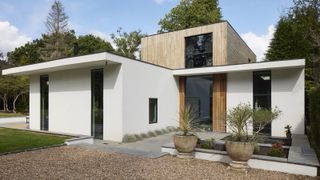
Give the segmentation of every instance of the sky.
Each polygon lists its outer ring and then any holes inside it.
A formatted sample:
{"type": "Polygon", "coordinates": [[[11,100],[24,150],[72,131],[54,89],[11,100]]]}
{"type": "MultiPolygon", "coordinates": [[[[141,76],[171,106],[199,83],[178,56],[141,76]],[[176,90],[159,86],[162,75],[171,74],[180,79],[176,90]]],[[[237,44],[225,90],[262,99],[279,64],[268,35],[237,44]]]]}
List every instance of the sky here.
{"type": "MultiPolygon", "coordinates": [[[[118,27],[122,27],[123,30],[128,32],[139,29],[144,33],[151,34],[155,34],[159,28],[158,22],[168,12],[179,3],[179,0],[61,0],[66,13],[69,17],[69,25],[70,29],[74,29],[77,35],[82,35],[91,33],[111,42],[110,33],[116,33],[118,27]]],[[[275,30],[275,26],[281,15],[284,15],[288,8],[292,6],[292,0],[220,0],[219,4],[222,13],[223,19],[228,21],[256,54],[258,60],[262,60],[275,30]]],[[[51,6],[54,0],[0,0],[0,52],[5,53],[13,50],[31,40],[41,37],[41,34],[46,32],[45,21],[51,6]]]]}

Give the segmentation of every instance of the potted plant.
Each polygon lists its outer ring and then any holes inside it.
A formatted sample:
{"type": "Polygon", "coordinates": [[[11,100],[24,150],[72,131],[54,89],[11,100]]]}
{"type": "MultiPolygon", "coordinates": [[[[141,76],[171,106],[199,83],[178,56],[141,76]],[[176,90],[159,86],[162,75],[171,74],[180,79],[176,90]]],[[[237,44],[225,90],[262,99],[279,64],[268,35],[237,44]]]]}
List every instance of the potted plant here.
{"type": "Polygon", "coordinates": [[[226,140],[225,144],[227,153],[231,159],[230,167],[235,168],[239,168],[244,169],[248,168],[247,162],[251,157],[253,153],[254,149],[254,145],[259,133],[263,130],[266,125],[279,116],[280,112],[277,108],[270,110],[262,108],[256,108],[255,110],[251,108],[250,104],[245,104],[241,103],[234,108],[229,110],[226,115],[226,122],[229,129],[232,133],[232,137],[230,140],[226,140]],[[253,125],[253,120],[254,118],[255,129],[254,127],[252,133],[249,132],[249,127],[253,125]]]}
{"type": "Polygon", "coordinates": [[[180,123],[179,132],[173,136],[175,149],[179,152],[178,157],[187,158],[191,158],[193,154],[192,154],[197,144],[198,138],[195,134],[194,130],[194,126],[196,118],[195,119],[195,114],[191,106],[187,106],[185,109],[181,110],[180,114],[180,118],[179,125],[180,123]]]}
{"type": "Polygon", "coordinates": [[[283,128],[285,128],[285,131],[287,139],[291,139],[292,135],[291,132],[292,126],[288,125],[287,125],[283,128]]]}

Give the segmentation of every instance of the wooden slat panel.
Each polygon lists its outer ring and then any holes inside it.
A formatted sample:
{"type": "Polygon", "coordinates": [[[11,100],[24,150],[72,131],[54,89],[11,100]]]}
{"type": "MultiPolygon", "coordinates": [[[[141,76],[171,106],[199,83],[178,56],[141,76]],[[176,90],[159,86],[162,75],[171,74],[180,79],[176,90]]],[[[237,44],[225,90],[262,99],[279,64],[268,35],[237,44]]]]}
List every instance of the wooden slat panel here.
{"type": "Polygon", "coordinates": [[[226,82],[226,74],[216,74],[214,75],[213,76],[213,118],[212,116],[213,124],[213,131],[216,132],[226,132],[226,125],[224,117],[226,112],[226,93],[227,89],[226,82]]]}
{"type": "Polygon", "coordinates": [[[204,26],[203,26],[177,31],[150,36],[142,38],[141,45],[141,60],[156,64],[167,67],[175,69],[180,68],[185,68],[185,37],[203,34],[212,33],[213,37],[213,59],[214,65],[226,64],[227,60],[226,43],[227,45],[227,22],[218,23],[204,26]]]}
{"type": "Polygon", "coordinates": [[[180,112],[185,109],[185,77],[179,77],[179,118],[180,116],[180,112]]]}

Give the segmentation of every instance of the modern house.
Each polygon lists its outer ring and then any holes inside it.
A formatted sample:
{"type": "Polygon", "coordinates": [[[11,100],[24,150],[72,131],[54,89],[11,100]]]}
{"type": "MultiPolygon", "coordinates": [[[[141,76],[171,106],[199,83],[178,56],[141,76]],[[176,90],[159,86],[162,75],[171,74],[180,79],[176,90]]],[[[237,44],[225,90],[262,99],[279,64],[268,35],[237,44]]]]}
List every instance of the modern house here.
{"type": "Polygon", "coordinates": [[[227,21],[173,32],[153,35],[143,38],[141,48],[141,60],[135,60],[109,53],[103,53],[67,58],[46,62],[7,69],[3,71],[3,75],[30,76],[30,129],[56,132],[89,135],[107,140],[121,141],[126,134],[134,134],[145,133],[170,126],[178,126],[179,111],[189,104],[195,109],[199,118],[198,126],[204,130],[224,132],[228,131],[225,122],[220,118],[227,110],[241,103],[249,103],[254,107],[260,107],[269,108],[277,106],[282,112],[281,116],[270,124],[264,133],[274,136],[285,136],[284,127],[289,124],[293,127],[293,133],[304,134],[304,60],[295,60],[264,62],[256,62],[256,56],[227,21]]]}

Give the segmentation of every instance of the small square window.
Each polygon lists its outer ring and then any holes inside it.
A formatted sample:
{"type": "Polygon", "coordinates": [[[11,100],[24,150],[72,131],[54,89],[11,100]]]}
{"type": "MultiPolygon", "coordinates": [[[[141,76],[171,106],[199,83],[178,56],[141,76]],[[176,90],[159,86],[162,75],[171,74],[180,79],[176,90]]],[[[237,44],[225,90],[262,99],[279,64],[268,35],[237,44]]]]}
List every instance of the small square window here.
{"type": "Polygon", "coordinates": [[[157,123],[158,117],[158,107],[157,98],[149,98],[149,124],[157,123]]]}

